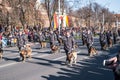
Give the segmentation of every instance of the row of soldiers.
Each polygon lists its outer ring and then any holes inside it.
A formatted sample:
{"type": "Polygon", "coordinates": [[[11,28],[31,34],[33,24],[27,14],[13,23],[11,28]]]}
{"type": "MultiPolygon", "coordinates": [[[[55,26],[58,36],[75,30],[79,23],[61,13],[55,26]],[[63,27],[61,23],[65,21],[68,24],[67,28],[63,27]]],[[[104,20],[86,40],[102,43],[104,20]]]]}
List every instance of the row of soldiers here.
{"type": "MultiPolygon", "coordinates": [[[[105,50],[110,47],[112,47],[113,43],[116,44],[119,36],[119,29],[118,31],[112,30],[102,30],[101,32],[100,30],[99,37],[99,41],[101,46],[101,50],[105,50]]],[[[86,44],[88,48],[93,45],[94,39],[93,38],[93,34],[91,29],[83,28],[82,33],[82,41],[84,46],[86,44]]],[[[89,52],[89,51],[88,50],[88,52],[89,52]]]]}
{"type": "MultiPolygon", "coordinates": [[[[71,30],[69,29],[65,29],[67,30],[61,30],[61,32],[60,34],[58,30],[55,31],[51,30],[47,32],[45,31],[46,32],[42,31],[37,32],[38,42],[40,43],[44,41],[46,41],[46,36],[49,40],[50,48],[51,46],[55,46],[58,45],[56,46],[61,46],[63,44],[66,55],[66,63],[69,64],[68,56],[72,51],[73,49],[74,51],[75,40],[73,36],[71,34],[71,30]],[[57,41],[59,44],[59,45],[56,44],[56,39],[57,41]],[[61,42],[62,39],[62,44],[61,42]]],[[[19,31],[19,32],[16,37],[17,39],[17,46],[19,50],[20,51],[23,46],[28,43],[28,38],[25,36],[29,36],[23,32],[25,31],[19,31]]],[[[41,43],[40,46],[42,46],[41,43]]]]}
{"type": "MultiPolygon", "coordinates": [[[[30,31],[23,31],[23,30],[16,33],[17,45],[17,46],[20,51],[22,47],[30,41],[30,37],[35,37],[33,38],[39,42],[42,42],[47,40],[45,39],[49,39],[50,46],[55,45],[56,45],[56,39],[59,44],[60,47],[63,43],[64,45],[64,49],[67,56],[73,49],[74,51],[74,46],[76,42],[72,33],[74,31],[71,29],[63,29],[59,32],[58,30],[52,31],[54,30],[46,31],[37,31],[39,32],[35,31],[34,32],[30,31]],[[30,33],[32,32],[33,34],[30,33]],[[62,39],[62,44],[61,42],[62,39]]],[[[93,46],[94,41],[93,34],[91,30],[92,29],[84,28],[82,31],[82,37],[83,45],[85,45],[86,43],[88,50],[88,55],[90,52],[90,47],[93,46]]],[[[100,33],[100,37],[99,38],[101,46],[102,51],[103,50],[107,48],[105,46],[107,42],[109,46],[110,42],[111,39],[112,41],[111,36],[111,31],[104,31],[100,33]]],[[[114,38],[113,36],[114,43],[116,43],[116,37],[117,37],[116,33],[113,33],[114,38]]],[[[66,61],[67,63],[67,59],[66,57],[66,61]]]]}

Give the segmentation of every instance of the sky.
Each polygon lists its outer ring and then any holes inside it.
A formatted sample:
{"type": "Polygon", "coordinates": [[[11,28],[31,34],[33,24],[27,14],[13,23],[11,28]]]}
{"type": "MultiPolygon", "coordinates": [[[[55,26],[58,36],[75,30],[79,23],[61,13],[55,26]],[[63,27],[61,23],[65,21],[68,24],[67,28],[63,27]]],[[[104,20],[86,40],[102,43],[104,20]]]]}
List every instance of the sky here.
{"type": "Polygon", "coordinates": [[[111,12],[120,13],[120,0],[68,0],[68,3],[69,1],[72,6],[72,4],[75,5],[75,8],[82,7],[88,4],[90,3],[88,2],[96,2],[102,6],[106,8],[110,8],[109,9],[111,12]],[[80,4],[82,5],[79,5],[80,4]]]}
{"type": "MultiPolygon", "coordinates": [[[[88,4],[90,2],[88,1],[92,2],[96,2],[102,6],[108,8],[109,8],[109,9],[111,12],[120,13],[120,0],[70,0],[66,0],[67,4],[69,2],[71,5],[72,7],[72,5],[76,8],[82,7],[88,4]]],[[[41,1],[43,0],[39,0],[41,1]]]]}
{"type": "Polygon", "coordinates": [[[105,8],[109,8],[109,10],[113,12],[114,11],[116,13],[120,13],[120,0],[95,0],[95,2],[99,3],[101,5],[107,7],[105,8]]]}

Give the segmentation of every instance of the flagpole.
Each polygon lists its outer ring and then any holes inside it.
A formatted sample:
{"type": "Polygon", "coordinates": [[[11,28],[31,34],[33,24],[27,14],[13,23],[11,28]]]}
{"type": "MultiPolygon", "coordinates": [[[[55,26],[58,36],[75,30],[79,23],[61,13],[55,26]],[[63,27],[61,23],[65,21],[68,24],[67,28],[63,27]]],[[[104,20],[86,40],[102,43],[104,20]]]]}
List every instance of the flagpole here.
{"type": "Polygon", "coordinates": [[[103,26],[103,32],[104,30],[104,11],[103,14],[103,24],[102,22],[103,26]]]}
{"type": "Polygon", "coordinates": [[[60,33],[60,0],[58,2],[59,7],[58,10],[58,25],[59,35],[60,33]]]}

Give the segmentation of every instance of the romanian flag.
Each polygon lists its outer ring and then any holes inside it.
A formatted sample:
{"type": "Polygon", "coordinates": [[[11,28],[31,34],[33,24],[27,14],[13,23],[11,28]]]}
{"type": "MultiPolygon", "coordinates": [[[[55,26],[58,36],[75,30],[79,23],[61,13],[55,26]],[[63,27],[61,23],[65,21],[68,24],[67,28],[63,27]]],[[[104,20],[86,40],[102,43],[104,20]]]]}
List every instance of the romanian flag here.
{"type": "Polygon", "coordinates": [[[58,27],[58,18],[55,12],[54,17],[54,29],[57,29],[58,27]]]}

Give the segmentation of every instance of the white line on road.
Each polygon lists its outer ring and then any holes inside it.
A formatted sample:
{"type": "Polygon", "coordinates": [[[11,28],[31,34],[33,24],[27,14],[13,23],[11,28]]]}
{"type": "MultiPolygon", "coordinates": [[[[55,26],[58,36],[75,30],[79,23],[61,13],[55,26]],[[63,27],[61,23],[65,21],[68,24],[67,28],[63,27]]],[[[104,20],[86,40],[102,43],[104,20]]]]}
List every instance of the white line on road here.
{"type": "Polygon", "coordinates": [[[52,60],[54,61],[59,60],[66,57],[67,56],[63,56],[61,57],[59,57],[52,60]]]}
{"type": "Polygon", "coordinates": [[[1,65],[0,68],[1,68],[5,67],[10,66],[18,63],[16,62],[12,62],[14,63],[4,64],[6,65],[1,65]]]}
{"type": "Polygon", "coordinates": [[[50,55],[52,54],[45,54],[43,55],[37,56],[38,58],[42,58],[50,55]]]}
{"type": "MultiPolygon", "coordinates": [[[[11,62],[13,63],[3,64],[5,65],[0,65],[0,69],[1,68],[7,67],[13,65],[20,63],[18,62],[11,62]]],[[[50,54],[45,54],[37,57],[42,58],[48,56],[50,54]]],[[[37,53],[32,54],[35,55],[37,53]]],[[[19,57],[18,55],[17,57],[19,57]]]]}

